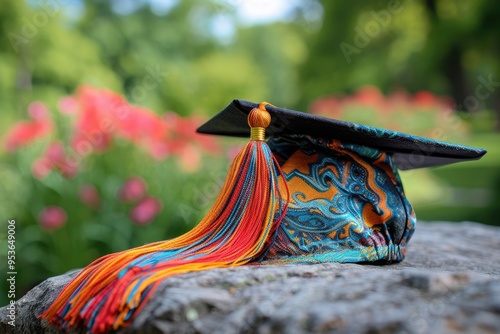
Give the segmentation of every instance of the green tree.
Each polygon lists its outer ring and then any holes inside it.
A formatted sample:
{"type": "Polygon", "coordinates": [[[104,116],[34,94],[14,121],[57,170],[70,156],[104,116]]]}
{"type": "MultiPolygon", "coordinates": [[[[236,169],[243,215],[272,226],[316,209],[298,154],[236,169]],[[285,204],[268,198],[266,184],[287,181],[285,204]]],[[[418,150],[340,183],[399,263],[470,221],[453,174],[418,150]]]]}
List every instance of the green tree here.
{"type": "Polygon", "coordinates": [[[373,84],[387,91],[400,85],[412,91],[429,90],[439,94],[450,94],[455,100],[458,108],[473,112],[480,107],[495,107],[500,114],[500,73],[498,64],[499,46],[496,42],[500,29],[498,18],[500,9],[493,0],[470,1],[442,0],[425,1],[375,1],[359,3],[355,6],[351,3],[323,1],[324,12],[323,27],[310,44],[310,56],[301,71],[303,94],[301,101],[303,107],[317,96],[339,92],[349,92],[362,85],[373,84]],[[481,94],[476,93],[478,85],[485,85],[481,94]]]}
{"type": "Polygon", "coordinates": [[[182,114],[203,110],[212,114],[222,108],[233,98],[244,98],[258,100],[267,97],[278,103],[295,103],[297,86],[296,66],[304,60],[306,51],[303,34],[294,22],[270,25],[243,27],[238,25],[235,8],[217,1],[188,0],[178,2],[172,9],[161,15],[156,14],[147,3],[143,3],[134,11],[126,15],[117,15],[109,3],[87,0],[85,14],[78,26],[81,31],[98,43],[107,65],[122,78],[127,96],[135,103],[144,104],[156,110],[174,110],[182,114]],[[237,27],[235,34],[229,41],[221,41],[215,30],[216,21],[222,18],[228,20],[237,27]],[[161,81],[155,88],[139,94],[150,68],[160,68],[162,73],[161,81]]]}
{"type": "Polygon", "coordinates": [[[21,1],[9,1],[0,7],[0,22],[4,31],[0,36],[0,71],[2,75],[0,81],[0,106],[7,119],[1,126],[9,125],[9,121],[25,114],[27,104],[37,98],[53,104],[61,95],[72,91],[83,82],[88,82],[98,86],[105,86],[118,91],[121,86],[118,78],[101,60],[101,53],[98,46],[94,41],[78,31],[69,27],[73,24],[64,14],[64,9],[56,2],[44,3],[39,6],[32,7],[21,1]]]}

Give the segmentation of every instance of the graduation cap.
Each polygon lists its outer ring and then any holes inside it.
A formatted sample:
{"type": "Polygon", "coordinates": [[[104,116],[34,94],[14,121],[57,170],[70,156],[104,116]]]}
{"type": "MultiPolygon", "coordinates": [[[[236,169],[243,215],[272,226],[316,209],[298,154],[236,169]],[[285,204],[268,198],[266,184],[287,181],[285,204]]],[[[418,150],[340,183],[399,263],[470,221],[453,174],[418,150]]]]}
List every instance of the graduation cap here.
{"type": "MultiPolygon", "coordinates": [[[[314,138],[333,139],[378,149],[390,154],[391,158],[398,169],[403,170],[444,165],[456,162],[480,159],[487,151],[482,149],[450,143],[365,125],[333,119],[316,115],[286,109],[269,105],[265,108],[272,115],[272,122],[266,130],[267,135],[273,137],[281,137],[301,135],[309,136],[314,138]]],[[[228,106],[198,129],[198,133],[243,137],[248,137],[250,130],[247,124],[247,117],[251,110],[257,107],[257,103],[241,100],[234,100],[228,106]]]]}
{"type": "Polygon", "coordinates": [[[231,166],[225,183],[218,198],[206,216],[194,229],[179,237],[146,245],[99,258],[81,271],[63,290],[41,317],[66,330],[81,327],[92,333],[104,333],[128,325],[145,304],[161,281],[173,275],[215,268],[233,267],[251,263],[311,263],[326,262],[387,263],[403,261],[406,246],[415,228],[416,216],[404,193],[398,170],[441,165],[461,161],[476,160],[485,154],[484,150],[316,116],[271,106],[267,103],[256,104],[248,101],[234,100],[229,106],[197,130],[202,133],[236,136],[250,136],[250,141],[236,157],[231,166]]]}

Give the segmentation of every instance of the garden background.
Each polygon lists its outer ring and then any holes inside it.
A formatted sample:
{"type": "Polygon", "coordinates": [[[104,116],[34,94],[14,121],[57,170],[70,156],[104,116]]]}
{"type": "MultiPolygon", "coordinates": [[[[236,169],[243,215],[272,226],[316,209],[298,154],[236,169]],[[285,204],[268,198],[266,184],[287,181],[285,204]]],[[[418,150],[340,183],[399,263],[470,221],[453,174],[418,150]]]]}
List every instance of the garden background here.
{"type": "MultiPolygon", "coordinates": [[[[268,102],[285,107],[488,149],[488,154],[481,160],[432,169],[401,172],[406,190],[420,220],[474,221],[500,226],[500,40],[500,7],[492,0],[436,0],[352,2],[301,0],[62,0],[26,1],[6,0],[0,7],[0,207],[1,273],[7,273],[7,220],[16,220],[16,262],[18,298],[42,279],[84,266],[100,255],[179,235],[195,225],[217,196],[230,162],[245,140],[209,137],[194,134],[196,127],[227,105],[234,98],[268,102]]],[[[0,305],[7,304],[6,294],[1,294],[0,305]]]]}

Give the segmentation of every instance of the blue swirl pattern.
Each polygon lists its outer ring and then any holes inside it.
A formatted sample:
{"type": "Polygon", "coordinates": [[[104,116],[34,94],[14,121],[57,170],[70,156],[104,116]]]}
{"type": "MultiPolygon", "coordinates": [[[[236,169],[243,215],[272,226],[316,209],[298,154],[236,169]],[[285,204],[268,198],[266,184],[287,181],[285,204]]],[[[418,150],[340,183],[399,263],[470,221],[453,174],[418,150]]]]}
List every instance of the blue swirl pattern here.
{"type": "Polygon", "coordinates": [[[286,215],[268,251],[262,260],[269,262],[298,262],[305,263],[328,262],[398,262],[404,259],[406,245],[415,229],[416,219],[413,209],[405,196],[400,178],[389,154],[374,148],[341,142],[337,140],[326,140],[303,136],[272,137],[268,143],[280,163],[290,191],[290,204],[286,215]]]}

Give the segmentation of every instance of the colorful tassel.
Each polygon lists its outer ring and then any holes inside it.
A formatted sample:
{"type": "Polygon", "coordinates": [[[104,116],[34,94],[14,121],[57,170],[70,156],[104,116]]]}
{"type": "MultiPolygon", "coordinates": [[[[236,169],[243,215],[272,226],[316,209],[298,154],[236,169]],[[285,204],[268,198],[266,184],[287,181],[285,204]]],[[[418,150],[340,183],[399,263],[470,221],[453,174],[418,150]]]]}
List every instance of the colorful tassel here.
{"type": "Polygon", "coordinates": [[[90,333],[99,334],[127,326],[146,303],[161,281],[173,275],[209,269],[241,266],[262,256],[270,245],[275,233],[287,210],[289,193],[283,175],[265,140],[264,129],[270,125],[270,116],[265,107],[266,103],[261,103],[258,108],[253,109],[248,116],[248,121],[251,128],[251,140],[234,160],[230,168],[228,177],[214,205],[204,219],[191,231],[174,239],[157,242],[99,258],[82,270],[61,292],[54,302],[40,317],[65,330],[83,327],[90,333]]]}

